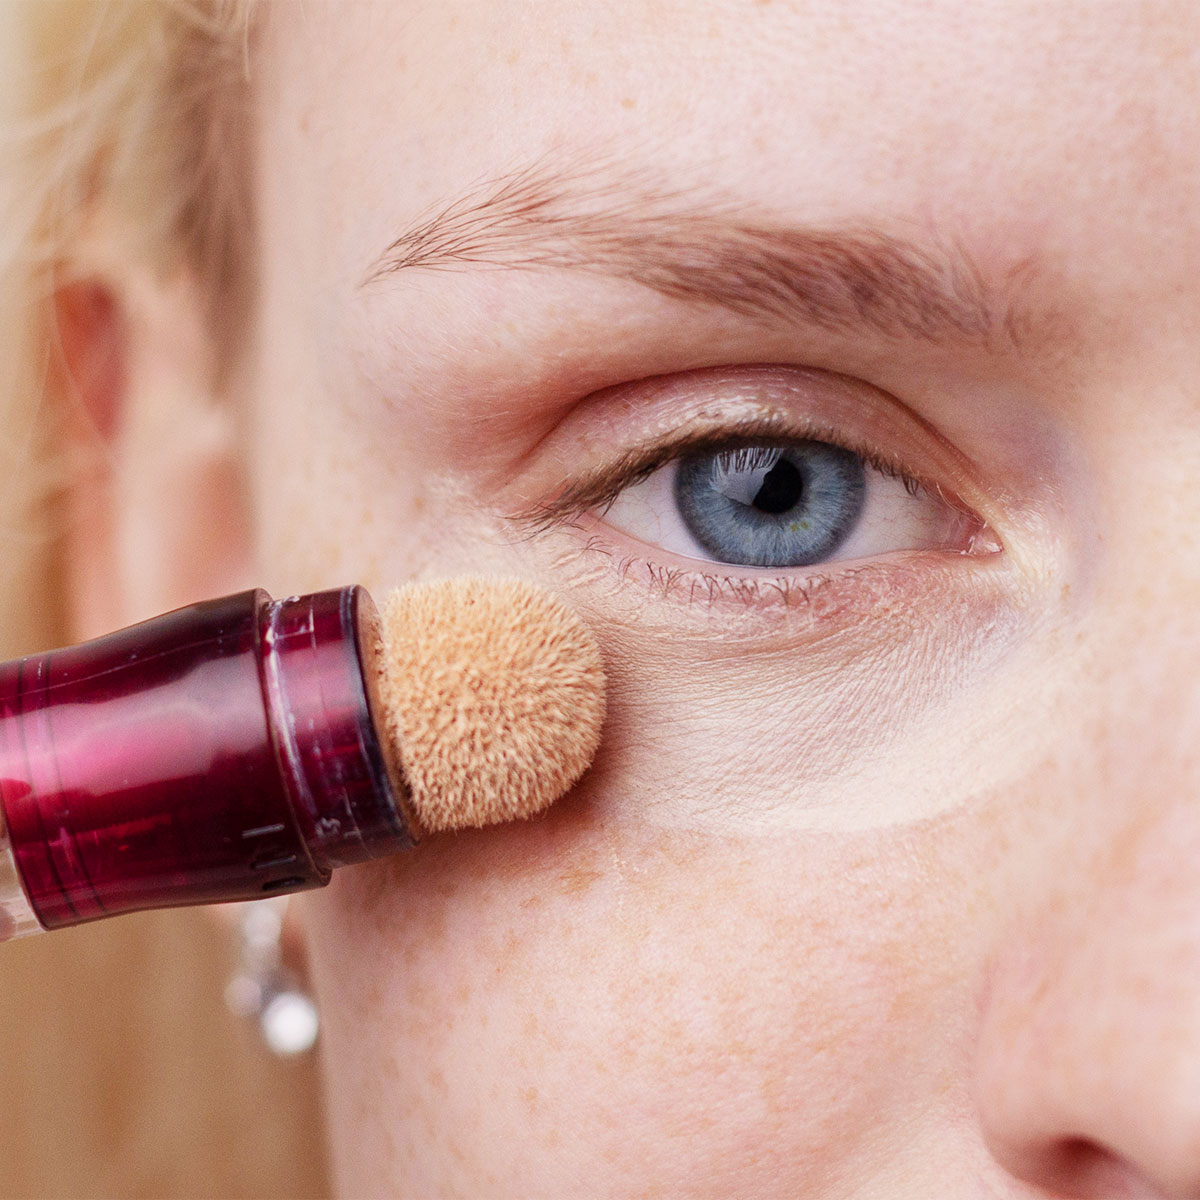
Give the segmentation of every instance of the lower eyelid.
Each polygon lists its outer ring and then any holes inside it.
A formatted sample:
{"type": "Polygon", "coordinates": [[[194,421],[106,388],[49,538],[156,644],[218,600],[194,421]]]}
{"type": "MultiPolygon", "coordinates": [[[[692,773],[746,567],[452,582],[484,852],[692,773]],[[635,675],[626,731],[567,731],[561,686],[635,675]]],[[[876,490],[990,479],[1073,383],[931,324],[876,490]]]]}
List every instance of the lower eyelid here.
{"type": "Polygon", "coordinates": [[[783,648],[776,638],[822,638],[857,627],[871,637],[894,637],[900,612],[907,608],[913,615],[900,620],[903,629],[915,618],[938,620],[969,602],[995,607],[1008,575],[998,546],[988,545],[979,552],[920,551],[899,553],[868,560],[853,560],[786,573],[767,570],[745,571],[670,555],[649,559],[643,546],[607,528],[593,514],[584,514],[570,525],[542,535],[553,544],[552,570],[598,614],[610,613],[621,628],[636,626],[640,635],[673,637],[688,627],[697,635],[735,643],[783,648]]]}

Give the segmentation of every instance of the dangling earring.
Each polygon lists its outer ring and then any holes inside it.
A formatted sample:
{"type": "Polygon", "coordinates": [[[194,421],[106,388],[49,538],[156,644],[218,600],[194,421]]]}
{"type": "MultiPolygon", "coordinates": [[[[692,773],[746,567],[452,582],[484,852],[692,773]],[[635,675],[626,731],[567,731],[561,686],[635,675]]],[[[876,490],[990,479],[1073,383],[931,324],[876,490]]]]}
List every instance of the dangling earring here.
{"type": "Polygon", "coordinates": [[[319,1016],[315,1001],[295,973],[283,963],[282,934],[289,898],[285,896],[244,903],[238,926],[238,964],[225,989],[226,1005],[235,1015],[254,1020],[268,1048],[280,1057],[294,1057],[312,1049],[319,1033],[319,1016]]]}

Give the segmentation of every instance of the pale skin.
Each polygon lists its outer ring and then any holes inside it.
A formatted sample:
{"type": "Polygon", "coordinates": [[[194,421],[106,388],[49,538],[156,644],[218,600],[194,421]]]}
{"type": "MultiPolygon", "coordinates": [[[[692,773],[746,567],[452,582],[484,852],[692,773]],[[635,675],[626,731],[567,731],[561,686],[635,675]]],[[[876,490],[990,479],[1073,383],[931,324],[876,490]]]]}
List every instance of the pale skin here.
{"type": "Polygon", "coordinates": [[[592,773],[543,820],[428,842],[408,857],[343,873],[300,908],[320,1007],[335,1179],[346,1196],[1183,1197],[1200,1195],[1200,691],[1200,440],[1195,387],[1200,374],[1200,13],[1192,3],[889,3],[456,0],[452,3],[277,6],[254,41],[260,260],[256,329],[234,387],[245,502],[226,486],[229,444],[203,401],[205,349],[186,284],[142,294],[116,255],[96,260],[126,300],[128,364],[105,504],[81,490],[77,570],[83,633],[250,581],[283,593],[360,581],[380,593],[408,578],[484,571],[522,575],[567,596],[600,637],[612,680],[610,728],[592,773]],[[881,229],[937,255],[958,247],[988,290],[1028,312],[1023,336],[957,339],[734,311],[571,263],[415,266],[365,284],[393,239],[479,185],[562,159],[590,182],[584,206],[617,211],[634,175],[677,209],[716,195],[729,215],[775,229],[881,229]],[[725,580],[790,574],[684,561],[592,514],[539,533],[518,516],[654,436],[729,415],[814,420],[894,453],[988,529],[969,554],[950,537],[820,568],[794,570],[790,605],[777,586],[745,603],[725,580]],[[699,572],[700,586],[663,586],[663,568],[699,572]],[[154,415],[164,393],[181,398],[169,430],[154,415]],[[677,376],[666,396],[638,381],[677,376]]]}

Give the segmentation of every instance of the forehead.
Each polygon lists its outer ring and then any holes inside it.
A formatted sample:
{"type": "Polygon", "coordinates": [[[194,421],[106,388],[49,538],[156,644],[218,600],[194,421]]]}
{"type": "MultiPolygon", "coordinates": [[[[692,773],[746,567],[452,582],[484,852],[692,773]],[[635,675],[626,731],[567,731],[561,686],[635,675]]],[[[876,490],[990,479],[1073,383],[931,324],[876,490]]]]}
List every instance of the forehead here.
{"type": "MultiPolygon", "coordinates": [[[[1190,2],[987,0],[964,7],[959,0],[861,0],[853,5],[807,0],[574,0],[568,5],[523,0],[445,0],[439,2],[272,5],[260,33],[260,89],[271,146],[303,160],[306,190],[324,191],[321,236],[362,267],[398,232],[394,223],[507,170],[563,152],[649,166],[685,187],[718,185],[726,195],[816,226],[886,216],[920,229],[947,228],[981,248],[1044,246],[1120,256],[1133,239],[1152,251],[1164,226],[1190,231],[1200,175],[1200,142],[1192,136],[1200,76],[1200,7],[1190,2]]],[[[1177,244],[1160,266],[1195,275],[1177,244]]]]}

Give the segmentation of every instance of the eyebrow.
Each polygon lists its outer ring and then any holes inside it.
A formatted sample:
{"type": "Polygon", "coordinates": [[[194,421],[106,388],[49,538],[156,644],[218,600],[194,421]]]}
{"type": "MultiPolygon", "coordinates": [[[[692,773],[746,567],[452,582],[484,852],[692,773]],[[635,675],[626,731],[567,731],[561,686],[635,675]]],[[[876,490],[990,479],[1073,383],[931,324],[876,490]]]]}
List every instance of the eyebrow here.
{"type": "Polygon", "coordinates": [[[473,267],[582,270],[636,283],[672,299],[719,307],[749,317],[803,321],[834,334],[860,336],[866,331],[887,338],[909,336],[936,343],[949,341],[992,349],[1022,347],[1047,320],[1029,305],[1031,282],[1040,272],[1032,257],[1016,262],[998,283],[988,283],[964,247],[947,240],[921,244],[873,226],[795,227],[747,216],[746,206],[675,189],[642,173],[612,169],[565,170],[538,163],[477,186],[414,223],[382,252],[362,282],[365,287],[413,270],[453,270],[473,267]]]}

